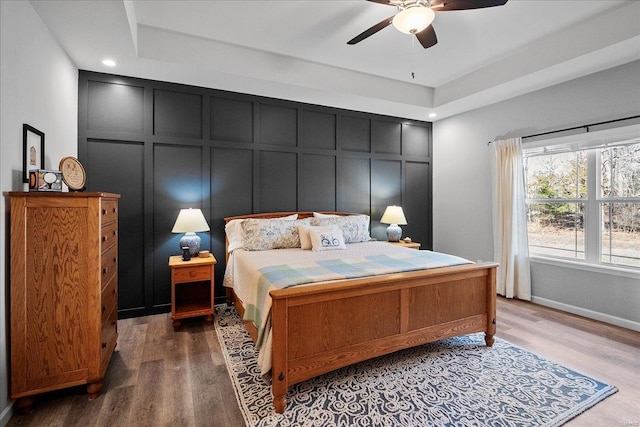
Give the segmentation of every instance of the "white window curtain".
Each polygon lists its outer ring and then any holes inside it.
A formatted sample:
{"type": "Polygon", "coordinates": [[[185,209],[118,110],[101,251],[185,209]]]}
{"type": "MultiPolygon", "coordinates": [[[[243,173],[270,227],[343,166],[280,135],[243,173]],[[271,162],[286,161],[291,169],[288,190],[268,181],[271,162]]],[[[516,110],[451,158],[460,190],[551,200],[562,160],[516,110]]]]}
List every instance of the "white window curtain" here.
{"type": "Polygon", "coordinates": [[[526,193],[524,182],[522,147],[521,137],[494,141],[493,146],[495,157],[495,164],[493,202],[494,259],[500,264],[497,274],[497,293],[506,297],[531,300],[531,284],[527,232],[525,199],[526,193]]]}

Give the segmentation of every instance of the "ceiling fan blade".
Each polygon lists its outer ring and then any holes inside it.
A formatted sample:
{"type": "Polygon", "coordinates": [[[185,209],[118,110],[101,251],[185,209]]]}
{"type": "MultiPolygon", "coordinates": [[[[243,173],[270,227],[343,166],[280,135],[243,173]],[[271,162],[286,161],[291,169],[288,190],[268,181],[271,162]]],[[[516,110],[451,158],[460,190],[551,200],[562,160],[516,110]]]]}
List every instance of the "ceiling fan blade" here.
{"type": "Polygon", "coordinates": [[[363,32],[349,41],[348,40],[347,44],[352,45],[357,43],[369,37],[374,34],[383,29],[392,23],[393,15],[368,29],[363,32]]]}
{"type": "Polygon", "coordinates": [[[417,38],[425,50],[426,49],[433,46],[437,43],[437,39],[435,31],[432,25],[429,25],[427,28],[420,32],[415,34],[417,38]]]}
{"type": "Polygon", "coordinates": [[[430,3],[430,7],[436,12],[441,11],[464,10],[501,6],[507,3],[508,0],[435,0],[430,3]]]}
{"type": "Polygon", "coordinates": [[[368,1],[382,4],[386,5],[395,6],[395,4],[390,1],[392,0],[366,0],[368,1]]]}

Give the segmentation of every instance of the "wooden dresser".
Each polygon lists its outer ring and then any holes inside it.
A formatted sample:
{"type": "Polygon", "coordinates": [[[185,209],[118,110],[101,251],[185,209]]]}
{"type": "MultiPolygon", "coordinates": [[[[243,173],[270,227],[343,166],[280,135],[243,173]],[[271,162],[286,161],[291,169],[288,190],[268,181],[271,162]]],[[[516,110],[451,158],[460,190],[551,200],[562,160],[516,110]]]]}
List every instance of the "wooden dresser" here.
{"type": "Polygon", "coordinates": [[[35,394],[72,386],[87,384],[88,397],[95,398],[101,392],[103,379],[117,341],[118,243],[118,195],[106,193],[42,193],[10,192],[11,256],[10,296],[11,332],[10,336],[11,358],[11,399],[17,399],[16,408],[24,413],[29,411],[35,394]]]}

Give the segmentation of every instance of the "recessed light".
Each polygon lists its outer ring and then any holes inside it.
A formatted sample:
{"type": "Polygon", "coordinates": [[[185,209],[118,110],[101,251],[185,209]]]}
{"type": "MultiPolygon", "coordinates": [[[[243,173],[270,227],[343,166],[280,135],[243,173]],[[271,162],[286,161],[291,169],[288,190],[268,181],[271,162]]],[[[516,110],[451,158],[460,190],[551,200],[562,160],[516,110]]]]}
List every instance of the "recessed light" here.
{"type": "Polygon", "coordinates": [[[103,65],[107,66],[112,67],[116,66],[116,62],[111,59],[106,59],[102,61],[103,65]]]}
{"type": "Polygon", "coordinates": [[[434,118],[438,115],[435,113],[430,113],[428,117],[430,118],[434,118]]]}

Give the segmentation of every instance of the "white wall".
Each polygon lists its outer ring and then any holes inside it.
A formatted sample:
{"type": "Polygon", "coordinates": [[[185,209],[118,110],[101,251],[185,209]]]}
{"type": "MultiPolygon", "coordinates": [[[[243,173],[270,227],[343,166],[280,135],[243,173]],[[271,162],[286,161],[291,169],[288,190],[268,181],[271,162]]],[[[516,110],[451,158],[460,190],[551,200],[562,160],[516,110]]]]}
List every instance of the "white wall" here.
{"type": "MultiPolygon", "coordinates": [[[[537,133],[631,116],[640,115],[640,60],[452,117],[434,123],[434,169],[433,178],[434,230],[434,249],[459,255],[472,260],[493,260],[493,244],[491,210],[491,171],[493,166],[492,149],[486,145],[488,141],[537,133]]],[[[547,265],[537,262],[532,265],[532,290],[534,301],[635,329],[640,328],[640,276],[608,275],[590,271],[581,271],[576,275],[576,269],[547,265]]]]}
{"type": "MultiPolygon", "coordinates": [[[[0,188],[2,192],[23,190],[22,175],[22,124],[26,123],[45,133],[45,168],[57,169],[59,160],[66,155],[77,156],[77,138],[78,70],[46,27],[29,2],[25,1],[0,1],[0,188]]],[[[7,226],[8,222],[9,203],[5,196],[0,201],[0,210],[3,214],[0,226],[0,425],[6,425],[11,415],[11,403],[8,396],[8,365],[9,351],[7,347],[8,311],[8,248],[9,242],[7,226]]]]}

